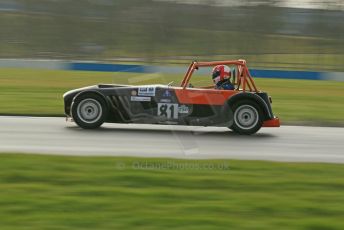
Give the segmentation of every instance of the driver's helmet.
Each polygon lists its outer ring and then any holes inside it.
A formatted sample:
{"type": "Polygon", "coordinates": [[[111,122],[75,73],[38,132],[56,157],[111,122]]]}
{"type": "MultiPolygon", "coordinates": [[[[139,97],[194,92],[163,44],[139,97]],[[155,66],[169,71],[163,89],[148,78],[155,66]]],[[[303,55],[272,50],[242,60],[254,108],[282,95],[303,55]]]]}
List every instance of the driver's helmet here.
{"type": "Polygon", "coordinates": [[[214,67],[212,71],[212,79],[215,84],[216,84],[225,80],[230,79],[232,72],[230,67],[226,65],[218,65],[214,67]]]}

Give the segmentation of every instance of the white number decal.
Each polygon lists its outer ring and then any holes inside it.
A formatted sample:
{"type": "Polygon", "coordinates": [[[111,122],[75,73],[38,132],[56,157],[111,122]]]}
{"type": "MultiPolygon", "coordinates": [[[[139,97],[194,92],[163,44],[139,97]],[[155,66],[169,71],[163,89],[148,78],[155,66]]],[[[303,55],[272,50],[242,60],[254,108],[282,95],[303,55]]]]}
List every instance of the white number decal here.
{"type": "Polygon", "coordinates": [[[178,104],[166,103],[158,103],[158,116],[164,116],[169,119],[171,118],[173,119],[177,119],[178,117],[178,104]]]}

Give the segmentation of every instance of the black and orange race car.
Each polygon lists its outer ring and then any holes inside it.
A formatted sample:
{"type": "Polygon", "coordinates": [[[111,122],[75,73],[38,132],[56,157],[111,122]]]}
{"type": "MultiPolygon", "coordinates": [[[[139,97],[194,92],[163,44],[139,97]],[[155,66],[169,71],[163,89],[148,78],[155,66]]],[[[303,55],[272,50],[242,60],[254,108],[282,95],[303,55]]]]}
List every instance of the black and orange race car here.
{"type": "Polygon", "coordinates": [[[262,127],[279,127],[280,123],[278,118],[274,116],[271,107],[271,99],[266,92],[262,92],[257,89],[244,60],[236,60],[232,61],[204,62],[192,62],[189,67],[179,87],[168,85],[145,85],[139,86],[129,85],[101,84],[68,91],[63,95],[65,115],[75,121],[78,126],[87,129],[99,128],[104,122],[117,123],[158,124],[204,126],[214,126],[227,127],[240,134],[254,134],[262,127]],[[191,78],[198,69],[204,67],[213,67],[219,65],[227,65],[235,69],[233,76],[229,80],[235,89],[231,90],[214,89],[214,85],[202,86],[197,86],[197,80],[208,80],[203,77],[194,77],[196,80],[192,82],[191,78]]]}

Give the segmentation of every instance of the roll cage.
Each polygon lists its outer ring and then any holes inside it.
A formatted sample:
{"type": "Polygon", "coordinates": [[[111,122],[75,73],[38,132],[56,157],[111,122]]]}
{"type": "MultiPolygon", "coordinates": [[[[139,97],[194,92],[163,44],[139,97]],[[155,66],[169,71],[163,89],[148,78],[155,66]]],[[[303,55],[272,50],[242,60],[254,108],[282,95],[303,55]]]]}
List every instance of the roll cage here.
{"type": "Polygon", "coordinates": [[[189,66],[184,78],[181,83],[181,87],[184,89],[187,87],[194,71],[198,69],[200,67],[210,67],[218,65],[234,65],[236,66],[238,71],[232,82],[235,88],[235,90],[240,90],[244,92],[248,91],[251,92],[258,92],[253,79],[249,72],[248,67],[247,69],[246,61],[242,59],[238,59],[240,60],[217,61],[209,62],[199,62],[193,61],[189,66]]]}

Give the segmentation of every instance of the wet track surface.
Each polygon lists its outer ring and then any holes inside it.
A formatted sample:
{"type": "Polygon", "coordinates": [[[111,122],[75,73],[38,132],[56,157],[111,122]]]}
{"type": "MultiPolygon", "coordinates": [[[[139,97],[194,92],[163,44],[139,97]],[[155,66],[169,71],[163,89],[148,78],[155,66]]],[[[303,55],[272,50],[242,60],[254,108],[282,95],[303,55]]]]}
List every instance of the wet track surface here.
{"type": "Polygon", "coordinates": [[[56,154],[66,155],[123,156],[162,157],[202,159],[209,158],[246,159],[281,161],[298,161],[344,163],[344,128],[289,126],[283,126],[279,128],[262,128],[257,134],[250,136],[240,136],[225,128],[149,125],[119,124],[105,124],[98,130],[85,130],[81,129],[71,122],[66,122],[64,118],[28,117],[10,117],[2,116],[0,120],[0,152],[56,154]]]}

